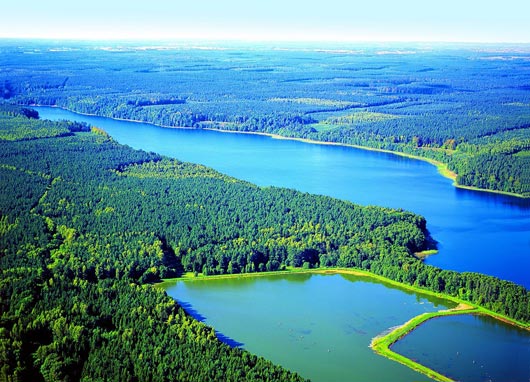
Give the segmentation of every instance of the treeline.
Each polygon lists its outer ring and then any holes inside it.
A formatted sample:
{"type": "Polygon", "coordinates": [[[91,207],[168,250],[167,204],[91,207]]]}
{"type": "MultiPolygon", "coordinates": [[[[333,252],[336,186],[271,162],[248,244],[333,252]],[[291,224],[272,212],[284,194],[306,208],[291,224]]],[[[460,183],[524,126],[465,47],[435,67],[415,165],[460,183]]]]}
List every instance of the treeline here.
{"type": "Polygon", "coordinates": [[[436,160],[446,164],[450,170],[458,174],[457,180],[458,184],[486,189],[515,193],[530,198],[530,152],[529,148],[530,138],[514,139],[510,133],[504,141],[491,143],[483,140],[478,143],[465,143],[449,139],[441,146],[422,143],[421,139],[417,137],[406,143],[401,142],[401,138],[393,136],[388,137],[349,130],[336,130],[304,134],[305,138],[313,139],[326,142],[336,142],[373,147],[379,149],[395,151],[436,160]]]}
{"type": "Polygon", "coordinates": [[[77,278],[67,278],[47,270],[45,264],[32,263],[32,267],[3,269],[2,285],[2,331],[0,339],[1,379],[8,381],[54,381],[67,380],[100,381],[104,380],[131,381],[199,381],[219,380],[234,381],[302,381],[300,377],[247,352],[222,343],[217,339],[213,329],[191,318],[164,293],[148,285],[141,286],[124,279],[110,279],[93,282],[77,278]]]}
{"type": "Polygon", "coordinates": [[[396,281],[456,297],[482,306],[493,311],[526,323],[530,322],[530,292],[522,286],[490,276],[472,272],[465,272],[461,273],[448,270],[442,270],[438,268],[426,265],[421,261],[397,255],[397,250],[393,249],[391,253],[381,253],[377,260],[364,264],[363,268],[396,281]]]}
{"type": "Polygon", "coordinates": [[[0,105],[0,121],[3,127],[0,131],[0,139],[9,141],[38,139],[39,138],[69,136],[76,132],[91,130],[85,124],[69,121],[48,122],[48,125],[43,125],[38,119],[38,114],[34,109],[16,108],[10,105],[0,105]]]}
{"type": "Polygon", "coordinates": [[[178,305],[163,293],[155,290],[149,283],[187,271],[208,274],[241,273],[283,269],[288,266],[312,268],[325,266],[358,267],[403,282],[461,297],[522,321],[530,321],[529,292],[520,286],[485,275],[444,271],[424,264],[412,254],[430,246],[424,218],[399,210],[358,206],[351,203],[279,188],[262,188],[225,176],[205,167],[181,162],[119,145],[105,134],[88,132],[86,126],[73,126],[69,134],[39,136],[47,128],[54,132],[55,123],[3,115],[0,126],[12,131],[21,130],[20,139],[0,140],[0,175],[5,191],[0,198],[0,282],[2,378],[10,380],[185,380],[301,380],[298,376],[238,349],[233,349],[219,342],[213,331],[186,315],[178,305]],[[28,130],[39,135],[29,139],[28,130]]]}
{"type": "Polygon", "coordinates": [[[473,144],[462,144],[457,157],[451,164],[451,169],[458,174],[458,183],[482,188],[502,190],[530,196],[530,140],[521,135],[515,138],[513,132],[508,132],[500,139],[485,138],[473,144]]]}
{"type": "Polygon", "coordinates": [[[462,162],[454,164],[452,167],[458,174],[457,180],[458,184],[473,186],[485,189],[494,189],[530,196],[530,151],[526,151],[526,155],[522,156],[503,154],[494,155],[482,154],[476,155],[462,162]]]}
{"type": "Polygon", "coordinates": [[[140,121],[164,126],[198,128],[212,128],[239,131],[275,133],[285,130],[294,132],[303,130],[316,131],[312,128],[304,126],[318,121],[309,115],[286,110],[279,112],[272,107],[264,109],[262,105],[257,105],[245,103],[236,105],[228,104],[222,102],[218,104],[191,102],[181,100],[167,101],[169,100],[154,101],[137,98],[128,95],[120,98],[94,97],[69,97],[65,100],[61,99],[53,100],[31,99],[29,104],[48,104],[57,105],[80,113],[91,114],[113,118],[140,121]],[[253,110],[253,106],[257,107],[258,112],[253,110]]]}

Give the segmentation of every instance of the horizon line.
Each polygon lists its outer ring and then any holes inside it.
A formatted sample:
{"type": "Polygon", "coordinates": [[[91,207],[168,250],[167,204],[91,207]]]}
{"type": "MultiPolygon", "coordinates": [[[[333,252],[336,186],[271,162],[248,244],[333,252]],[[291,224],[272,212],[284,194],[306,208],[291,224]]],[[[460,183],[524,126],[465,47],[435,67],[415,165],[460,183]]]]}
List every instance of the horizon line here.
{"type": "Polygon", "coordinates": [[[334,39],[330,38],[318,39],[299,39],[295,38],[291,39],[263,38],[209,37],[199,37],[195,36],[185,37],[177,37],[173,36],[169,37],[122,37],[95,37],[77,36],[73,37],[55,36],[4,36],[0,35],[0,40],[51,41],[78,42],[111,42],[115,43],[126,42],[132,42],[153,43],[157,42],[170,43],[195,42],[224,43],[266,43],[293,44],[297,43],[306,44],[395,44],[403,43],[414,44],[444,44],[467,45],[530,45],[530,41],[494,41],[472,40],[441,40],[401,39],[334,39]]]}

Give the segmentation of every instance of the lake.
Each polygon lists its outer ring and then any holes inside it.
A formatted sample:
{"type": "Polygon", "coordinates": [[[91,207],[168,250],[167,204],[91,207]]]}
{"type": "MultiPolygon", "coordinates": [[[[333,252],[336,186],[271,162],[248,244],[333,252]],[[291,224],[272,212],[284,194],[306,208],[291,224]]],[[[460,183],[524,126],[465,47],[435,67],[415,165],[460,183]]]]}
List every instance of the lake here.
{"type": "Polygon", "coordinates": [[[424,376],[402,365],[375,354],[369,346],[372,338],[391,327],[404,322],[416,315],[454,306],[446,301],[409,292],[362,277],[349,275],[293,274],[288,275],[230,278],[206,280],[179,281],[162,285],[168,294],[173,297],[193,314],[215,328],[219,328],[232,344],[234,340],[248,350],[298,372],[315,382],[382,381],[402,381],[427,380],[424,376]]]}
{"type": "Polygon", "coordinates": [[[423,324],[392,346],[392,350],[408,357],[435,370],[443,370],[444,374],[454,379],[464,381],[494,381],[513,382],[530,381],[530,333],[486,316],[461,315],[435,318],[423,324]]]}
{"type": "Polygon", "coordinates": [[[311,193],[327,195],[365,205],[378,205],[405,209],[425,216],[432,236],[439,242],[439,253],[428,258],[425,262],[445,269],[480,272],[516,282],[529,288],[530,250],[530,200],[489,193],[459,189],[452,186],[452,181],[439,175],[435,167],[425,162],[389,154],[346,147],[310,144],[289,140],[280,140],[258,135],[225,133],[205,130],[171,129],[145,124],[81,115],[56,108],[36,107],[43,118],[83,121],[102,128],[119,142],[137,149],[152,151],[182,160],[206,165],[226,174],[263,186],[271,185],[292,188],[311,193]]]}
{"type": "MultiPolygon", "coordinates": [[[[159,153],[182,160],[206,165],[226,174],[263,186],[280,186],[331,196],[361,204],[379,205],[410,210],[426,217],[431,234],[439,243],[440,254],[429,257],[426,262],[447,269],[479,272],[496,276],[530,287],[530,200],[488,193],[457,189],[430,164],[390,154],[336,146],[318,145],[247,134],[235,134],[201,130],[169,129],[146,124],[80,115],[59,109],[38,107],[39,114],[45,118],[83,121],[102,128],[119,142],[135,148],[159,153]]],[[[317,381],[378,380],[406,381],[427,379],[412,370],[375,354],[368,347],[372,337],[425,311],[444,309],[431,300],[381,284],[344,276],[297,275],[286,277],[266,277],[180,282],[167,288],[167,292],[182,303],[188,311],[220,331],[226,341],[285,366],[317,381]]],[[[446,365],[452,358],[453,347],[434,341],[431,345],[440,345],[436,357],[424,341],[413,345],[419,353],[418,359],[442,374],[449,371],[470,380],[482,378],[482,369],[469,368],[467,364],[446,365]]],[[[528,340],[528,332],[504,332],[499,338],[518,338],[513,348],[493,341],[490,346],[503,348],[508,354],[518,351],[520,344],[528,340]]],[[[469,338],[444,321],[432,320],[442,324],[445,338],[469,338]]],[[[485,333],[490,333],[491,328],[486,321],[478,321],[474,324],[485,333]]],[[[505,357],[496,353],[491,364],[504,364],[505,357]]],[[[483,341],[476,341],[479,347],[468,354],[480,354],[483,341]]],[[[518,375],[526,375],[526,364],[522,364],[518,375]]],[[[428,329],[432,325],[431,321],[419,328],[428,329]]],[[[409,339],[414,332],[395,346],[409,339]]],[[[494,370],[487,375],[496,375],[494,370]]]]}

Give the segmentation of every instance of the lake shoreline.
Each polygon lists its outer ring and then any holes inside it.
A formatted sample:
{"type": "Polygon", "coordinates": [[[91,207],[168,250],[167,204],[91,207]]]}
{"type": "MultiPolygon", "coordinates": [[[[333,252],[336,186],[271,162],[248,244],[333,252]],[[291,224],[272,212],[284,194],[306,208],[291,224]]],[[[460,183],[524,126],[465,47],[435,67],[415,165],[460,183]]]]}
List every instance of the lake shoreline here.
{"type": "Polygon", "coordinates": [[[118,121],[131,122],[135,123],[146,124],[163,128],[173,129],[194,130],[205,130],[233,134],[246,134],[264,136],[280,140],[288,140],[301,142],[309,144],[326,145],[332,146],[347,147],[362,150],[386,153],[395,155],[411,159],[423,161],[434,165],[437,169],[440,175],[453,181],[452,185],[457,188],[473,191],[484,192],[502,195],[515,197],[523,199],[530,199],[530,196],[525,196],[520,194],[497,190],[485,189],[472,186],[461,185],[457,183],[457,174],[449,169],[447,164],[433,159],[392,150],[375,148],[368,146],[357,145],[337,142],[327,142],[304,138],[292,137],[288,137],[277,134],[261,132],[255,132],[219,129],[213,128],[205,128],[183,127],[158,124],[150,122],[121,118],[105,116],[91,113],[84,113],[56,105],[50,105],[32,104],[27,107],[48,107],[60,109],[85,116],[107,118],[118,121]]]}
{"type": "Polygon", "coordinates": [[[181,277],[163,280],[162,282],[155,284],[155,287],[164,289],[173,283],[180,281],[192,281],[262,277],[280,275],[303,274],[320,274],[327,275],[339,274],[370,278],[397,288],[443,299],[456,305],[452,308],[428,313],[423,313],[412,318],[403,324],[392,327],[390,331],[373,337],[369,346],[375,353],[391,360],[402,364],[437,381],[444,382],[452,382],[453,380],[445,375],[391,350],[391,346],[421,325],[432,319],[452,315],[459,315],[472,314],[488,316],[492,318],[525,330],[530,331],[530,325],[509,318],[459,298],[423,289],[415,286],[404,284],[364,270],[347,268],[317,268],[313,269],[289,268],[281,271],[217,275],[205,276],[201,274],[196,275],[191,272],[185,274],[181,277]]]}
{"type": "MultiPolygon", "coordinates": [[[[279,275],[302,274],[344,274],[375,279],[382,283],[391,285],[398,288],[447,300],[455,304],[455,308],[465,306],[477,313],[490,316],[495,319],[517,327],[526,330],[530,331],[530,323],[523,323],[489,310],[479,305],[463,300],[459,298],[425,289],[419,287],[398,282],[377,274],[364,270],[353,268],[315,268],[311,269],[295,268],[289,268],[285,270],[266,272],[260,272],[218,275],[206,275],[198,274],[196,277],[191,271],[180,277],[164,279],[160,282],[153,284],[158,287],[165,288],[165,284],[173,283],[179,281],[195,281],[221,279],[262,277],[279,275]]],[[[457,310],[462,312],[462,307],[457,310]]],[[[447,311],[443,309],[441,312],[447,311]]]]}
{"type": "MultiPolygon", "coordinates": [[[[227,130],[211,128],[205,128],[201,130],[207,130],[225,133],[261,135],[270,137],[274,139],[296,141],[311,144],[335,146],[353,148],[361,150],[371,151],[385,153],[399,156],[411,159],[423,161],[434,165],[437,169],[440,175],[453,181],[452,185],[457,188],[474,191],[485,192],[521,198],[526,199],[530,198],[520,194],[504,191],[479,188],[474,186],[461,185],[457,183],[457,174],[449,169],[447,164],[433,159],[410,154],[398,151],[394,151],[386,149],[382,149],[359,145],[336,142],[328,142],[315,140],[306,138],[288,137],[277,134],[260,132],[248,132],[232,130],[227,130]]],[[[180,128],[178,127],[162,126],[160,127],[175,128],[180,128]]]]}

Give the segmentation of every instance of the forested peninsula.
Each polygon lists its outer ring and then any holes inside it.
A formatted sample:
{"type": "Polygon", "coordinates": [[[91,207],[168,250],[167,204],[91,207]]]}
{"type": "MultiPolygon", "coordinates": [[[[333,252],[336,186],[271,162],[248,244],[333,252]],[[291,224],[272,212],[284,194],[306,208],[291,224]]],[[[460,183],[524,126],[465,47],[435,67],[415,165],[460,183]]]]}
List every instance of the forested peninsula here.
{"type": "Polygon", "coordinates": [[[207,128],[233,131],[254,132],[388,150],[440,162],[456,175],[455,184],[530,197],[530,75],[527,69],[530,48],[526,46],[500,47],[492,45],[456,45],[365,47],[317,49],[236,46],[232,47],[154,46],[139,46],[124,43],[108,46],[86,43],[56,46],[50,42],[6,42],[1,48],[0,97],[17,104],[58,106],[77,112],[147,122],[170,127],[207,128]]]}
{"type": "Polygon", "coordinates": [[[524,323],[530,322],[529,292],[521,286],[481,274],[446,271],[426,265],[413,254],[431,246],[424,218],[401,210],[359,206],[352,203],[280,188],[261,188],[206,168],[120,145],[100,129],[73,122],[40,121],[36,112],[27,108],[3,105],[0,112],[0,174],[3,190],[0,196],[0,316],[1,379],[49,381],[61,380],[224,380],[297,381],[303,378],[237,348],[219,342],[213,330],[189,317],[181,307],[151,283],[188,272],[207,274],[230,274],[280,270],[289,267],[346,267],[367,270],[399,282],[461,298],[524,323]]]}

